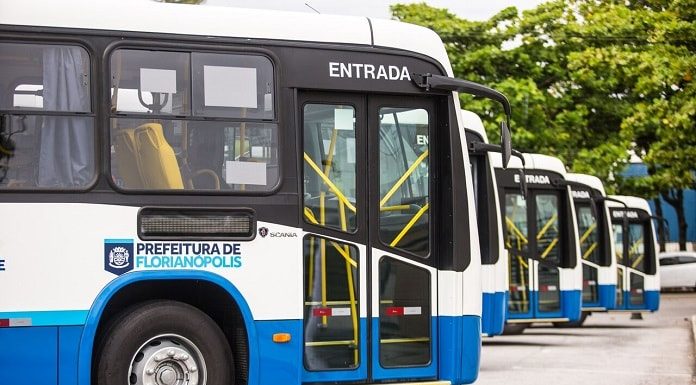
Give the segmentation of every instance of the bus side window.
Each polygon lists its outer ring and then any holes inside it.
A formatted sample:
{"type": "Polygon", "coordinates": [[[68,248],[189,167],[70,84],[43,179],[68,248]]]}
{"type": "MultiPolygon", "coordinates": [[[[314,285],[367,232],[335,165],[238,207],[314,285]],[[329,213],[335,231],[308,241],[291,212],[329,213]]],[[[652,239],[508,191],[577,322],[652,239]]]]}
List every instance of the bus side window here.
{"type": "Polygon", "coordinates": [[[111,59],[111,79],[112,113],[119,113],[111,119],[112,146],[112,172],[114,183],[121,188],[145,190],[186,190],[254,192],[270,191],[279,181],[277,146],[277,124],[261,120],[274,119],[273,100],[273,68],[269,59],[259,55],[217,54],[126,49],[114,50],[111,59]]]}
{"type": "Polygon", "coordinates": [[[84,48],[77,46],[52,44],[0,43],[0,110],[10,111],[0,115],[0,189],[83,189],[88,187],[96,178],[94,119],[91,106],[90,56],[84,48]]]}

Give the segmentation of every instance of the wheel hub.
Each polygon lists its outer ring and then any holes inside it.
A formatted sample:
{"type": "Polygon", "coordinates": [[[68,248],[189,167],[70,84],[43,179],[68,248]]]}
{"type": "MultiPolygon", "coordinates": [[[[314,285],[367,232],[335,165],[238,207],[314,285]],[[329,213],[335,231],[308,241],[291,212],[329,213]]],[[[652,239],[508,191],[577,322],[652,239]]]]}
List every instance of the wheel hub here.
{"type": "Polygon", "coordinates": [[[199,349],[190,341],[183,337],[175,335],[162,335],[151,339],[138,350],[131,360],[130,373],[130,384],[135,385],[205,385],[205,363],[199,349]]]}

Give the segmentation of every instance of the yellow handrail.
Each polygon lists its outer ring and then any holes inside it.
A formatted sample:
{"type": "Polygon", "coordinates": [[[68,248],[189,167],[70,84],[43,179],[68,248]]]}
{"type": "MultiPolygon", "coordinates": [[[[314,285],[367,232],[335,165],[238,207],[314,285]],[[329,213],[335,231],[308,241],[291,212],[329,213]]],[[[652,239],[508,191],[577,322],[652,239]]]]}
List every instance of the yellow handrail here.
{"type": "Polygon", "coordinates": [[[542,228],[535,238],[538,240],[542,239],[541,238],[548,230],[553,224],[557,217],[557,216],[556,212],[547,222],[542,228]]]}
{"type": "Polygon", "coordinates": [[[390,244],[391,247],[395,247],[398,243],[406,234],[420,218],[429,208],[429,203],[426,203],[411,219],[402,230],[394,239],[390,244]]]}
{"type": "Polygon", "coordinates": [[[323,181],[336,196],[340,200],[348,207],[351,211],[356,212],[356,208],[338,188],[321,170],[312,160],[307,153],[304,153],[304,159],[323,181]]]}
{"type": "MultiPolygon", "coordinates": [[[[326,268],[326,240],[321,237],[320,242],[321,273],[321,295],[322,307],[326,307],[327,295],[326,268]]],[[[325,213],[324,206],[325,196],[325,192],[322,191],[320,194],[320,225],[324,226],[325,222],[325,213]]],[[[322,316],[322,324],[327,325],[328,320],[326,316],[322,316]]]]}
{"type": "Polygon", "coordinates": [[[596,223],[594,223],[587,229],[580,239],[580,244],[584,243],[585,241],[597,227],[596,223]]]}
{"type": "Polygon", "coordinates": [[[406,171],[385,195],[380,202],[380,207],[383,207],[398,189],[415,170],[418,165],[428,156],[430,150],[427,150],[422,153],[406,171]]]}
{"type": "Polygon", "coordinates": [[[506,216],[505,219],[506,219],[506,223],[509,229],[513,231],[516,234],[518,239],[525,243],[529,243],[527,239],[521,231],[510,218],[506,216]]]}
{"type": "MultiPolygon", "coordinates": [[[[340,254],[350,263],[355,267],[357,267],[357,263],[347,254],[345,252],[340,245],[338,245],[334,240],[330,240],[331,243],[336,250],[340,254]]],[[[306,218],[313,224],[319,225],[319,223],[309,208],[305,207],[304,213],[306,218]]]]}
{"type": "Polygon", "coordinates": [[[547,256],[553,249],[558,242],[558,238],[554,238],[544,251],[540,256],[541,259],[545,259],[547,256]]]}
{"type": "MultiPolygon", "coordinates": [[[[356,347],[358,344],[358,329],[357,310],[354,289],[352,267],[346,260],[346,272],[350,304],[351,312],[351,317],[353,329],[353,339],[356,347]]],[[[345,213],[345,207],[341,201],[339,201],[339,208],[341,224],[342,231],[347,231],[347,225],[345,213]]],[[[354,364],[357,365],[358,361],[358,350],[354,349],[354,364]]],[[[346,244],[344,247],[344,251],[350,255],[349,248],[346,244]]]]}
{"type": "Polygon", "coordinates": [[[596,243],[595,241],[585,252],[582,257],[583,259],[587,259],[597,247],[598,245],[597,241],[596,243]]]}

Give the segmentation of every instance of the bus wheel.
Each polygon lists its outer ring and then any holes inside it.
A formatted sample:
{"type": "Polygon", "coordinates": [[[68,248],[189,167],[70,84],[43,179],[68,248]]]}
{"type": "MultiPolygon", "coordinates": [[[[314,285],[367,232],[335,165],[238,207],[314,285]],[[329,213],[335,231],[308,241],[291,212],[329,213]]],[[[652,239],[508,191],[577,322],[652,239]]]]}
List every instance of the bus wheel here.
{"type": "Polygon", "coordinates": [[[523,323],[505,323],[502,335],[518,335],[522,334],[528,325],[523,323]]]}
{"type": "Polygon", "coordinates": [[[224,334],[213,320],[199,309],[180,302],[170,301],[155,301],[142,304],[126,310],[114,319],[106,330],[98,358],[97,371],[97,385],[179,385],[229,384],[234,382],[232,354],[224,334]]]}

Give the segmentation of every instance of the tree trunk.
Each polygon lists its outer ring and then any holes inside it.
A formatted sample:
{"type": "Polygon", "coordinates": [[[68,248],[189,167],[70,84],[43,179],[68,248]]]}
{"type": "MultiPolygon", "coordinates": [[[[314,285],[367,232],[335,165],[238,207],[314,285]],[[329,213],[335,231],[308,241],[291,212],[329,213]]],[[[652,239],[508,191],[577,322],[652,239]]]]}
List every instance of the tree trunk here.
{"type": "MultiPolygon", "coordinates": [[[[665,252],[666,248],[665,225],[663,220],[656,221],[658,225],[657,229],[657,233],[660,252],[665,252]]],[[[655,215],[658,217],[663,218],[663,212],[660,198],[658,197],[653,199],[655,206],[656,210],[655,215]]]]}
{"type": "Polygon", "coordinates": [[[679,248],[682,252],[686,250],[686,240],[687,228],[688,226],[686,221],[684,207],[683,202],[684,202],[682,189],[669,190],[671,191],[668,193],[662,193],[663,199],[675,209],[677,217],[678,227],[678,234],[679,248]]]}

